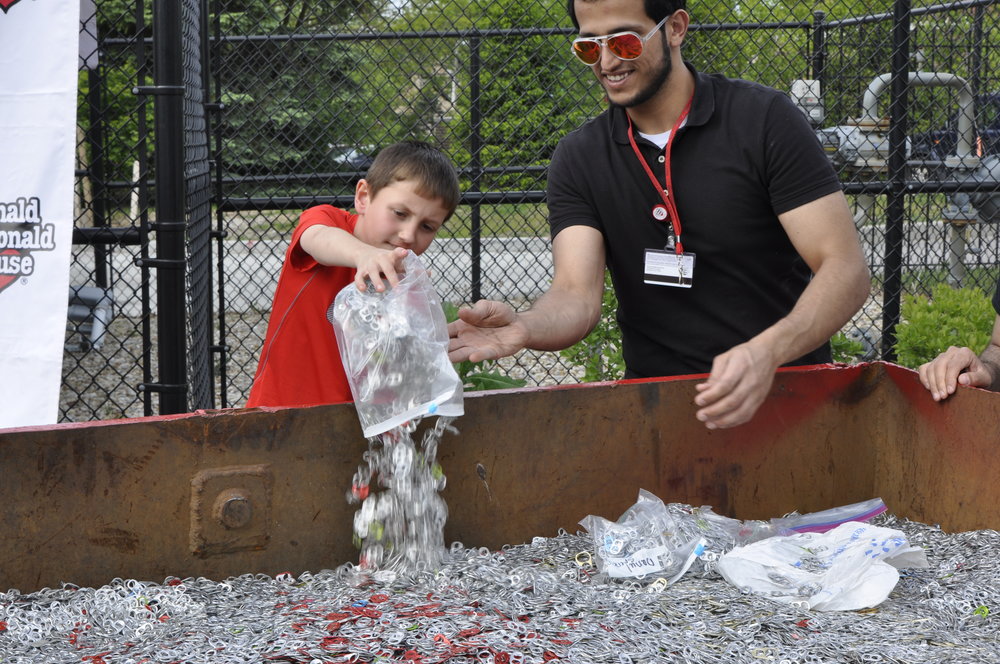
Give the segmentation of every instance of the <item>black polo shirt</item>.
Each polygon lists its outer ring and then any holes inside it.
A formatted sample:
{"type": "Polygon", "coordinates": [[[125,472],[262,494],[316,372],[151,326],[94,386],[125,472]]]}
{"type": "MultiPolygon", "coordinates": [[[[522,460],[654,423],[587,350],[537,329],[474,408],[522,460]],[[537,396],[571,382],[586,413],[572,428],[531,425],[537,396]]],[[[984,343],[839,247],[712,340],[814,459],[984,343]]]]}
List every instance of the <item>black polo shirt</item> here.
{"type": "MultiPolygon", "coordinates": [[[[548,199],[552,237],[568,226],[585,225],[598,229],[604,237],[608,265],[619,301],[618,320],[622,330],[624,356],[629,376],[657,376],[709,372],[713,357],[754,336],[790,312],[811,277],[809,269],[793,247],[776,216],[841,189],[838,178],[803,114],[781,92],[750,82],[699,73],[695,72],[696,89],[687,121],[673,142],[671,171],[685,251],[696,253],[693,288],[681,288],[644,284],[644,250],[665,248],[669,234],[666,224],[653,218],[652,207],[662,201],[629,145],[625,110],[615,106],[563,138],[556,147],[549,170],[548,199]]],[[[663,151],[636,134],[636,141],[660,183],[664,181],[663,151]]],[[[831,361],[828,343],[790,364],[809,364],[831,361]]]]}

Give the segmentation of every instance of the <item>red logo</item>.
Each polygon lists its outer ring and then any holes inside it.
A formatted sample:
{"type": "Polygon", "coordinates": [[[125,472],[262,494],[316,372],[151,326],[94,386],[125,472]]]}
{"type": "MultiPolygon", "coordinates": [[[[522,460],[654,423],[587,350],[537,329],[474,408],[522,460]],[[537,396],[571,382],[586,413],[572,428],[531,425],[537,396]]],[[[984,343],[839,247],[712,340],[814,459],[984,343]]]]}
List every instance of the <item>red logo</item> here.
{"type": "Polygon", "coordinates": [[[5,14],[8,12],[9,8],[16,4],[20,0],[0,0],[0,9],[2,9],[5,14]]]}
{"type": "MultiPolygon", "coordinates": [[[[14,282],[18,275],[12,274],[0,274],[0,293],[4,290],[13,282],[14,282]]],[[[15,249],[8,248],[6,249],[0,250],[0,256],[21,256],[21,252],[15,249]]],[[[0,2],[6,2],[10,0],[0,0],[0,2]]],[[[15,2],[18,0],[12,0],[15,2]]]]}

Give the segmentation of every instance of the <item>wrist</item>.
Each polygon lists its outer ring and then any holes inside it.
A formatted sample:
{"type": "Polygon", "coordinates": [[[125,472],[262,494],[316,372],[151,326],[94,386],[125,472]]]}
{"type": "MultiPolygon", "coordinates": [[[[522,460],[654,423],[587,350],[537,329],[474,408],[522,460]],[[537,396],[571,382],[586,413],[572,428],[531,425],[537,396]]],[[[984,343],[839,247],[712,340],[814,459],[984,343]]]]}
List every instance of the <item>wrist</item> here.
{"type": "Polygon", "coordinates": [[[796,359],[795,357],[785,358],[779,350],[783,346],[777,343],[771,343],[769,339],[762,334],[747,341],[744,345],[749,351],[754,363],[759,366],[767,366],[771,372],[786,362],[796,359]]]}
{"type": "Polygon", "coordinates": [[[362,265],[364,261],[370,246],[360,241],[349,247],[349,252],[348,256],[351,263],[348,267],[358,268],[362,265]]]}
{"type": "Polygon", "coordinates": [[[546,350],[545,336],[538,326],[540,319],[538,315],[530,310],[519,312],[512,308],[510,322],[507,327],[513,332],[516,344],[521,348],[529,348],[537,350],[546,350]]]}
{"type": "Polygon", "coordinates": [[[1000,391],[1000,365],[999,365],[991,359],[980,359],[982,365],[989,377],[988,383],[985,387],[992,391],[1000,391]]]}

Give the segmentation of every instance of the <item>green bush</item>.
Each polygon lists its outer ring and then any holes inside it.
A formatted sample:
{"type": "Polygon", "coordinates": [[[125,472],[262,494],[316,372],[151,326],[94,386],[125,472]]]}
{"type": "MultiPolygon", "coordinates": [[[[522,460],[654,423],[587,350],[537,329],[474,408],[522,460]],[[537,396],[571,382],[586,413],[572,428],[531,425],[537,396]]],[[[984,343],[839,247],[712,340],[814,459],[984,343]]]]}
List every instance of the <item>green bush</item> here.
{"type": "Polygon", "coordinates": [[[839,331],[830,341],[831,345],[832,358],[834,362],[839,362],[848,364],[856,362],[865,354],[865,346],[860,341],[851,338],[839,331]]]}
{"type": "Polygon", "coordinates": [[[953,288],[946,284],[940,284],[932,290],[931,298],[921,295],[904,295],[901,312],[902,322],[897,326],[895,351],[898,363],[909,368],[916,368],[934,358],[950,346],[968,347],[977,353],[981,352],[989,342],[995,314],[989,297],[979,288],[953,288]]]}

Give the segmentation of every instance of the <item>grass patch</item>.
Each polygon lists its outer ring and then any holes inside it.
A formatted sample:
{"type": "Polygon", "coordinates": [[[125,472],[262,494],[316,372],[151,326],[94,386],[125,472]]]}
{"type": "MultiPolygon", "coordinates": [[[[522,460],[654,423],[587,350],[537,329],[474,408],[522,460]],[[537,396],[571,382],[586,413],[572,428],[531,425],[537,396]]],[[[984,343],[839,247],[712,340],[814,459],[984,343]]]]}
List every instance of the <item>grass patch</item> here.
{"type": "MultiPolygon", "coordinates": [[[[485,237],[548,237],[549,229],[546,204],[503,204],[479,206],[479,226],[481,235],[485,237]]],[[[473,206],[460,206],[453,216],[439,233],[439,237],[460,238],[468,238],[472,235],[474,211],[473,206]]]]}
{"type": "MultiPolygon", "coordinates": [[[[482,237],[549,237],[547,207],[543,204],[499,204],[495,205],[480,205],[479,210],[479,232],[482,237]]],[[[299,221],[301,210],[269,210],[257,212],[250,211],[231,214],[227,221],[227,227],[231,236],[240,239],[258,239],[266,235],[273,234],[288,237],[299,221]]],[[[468,238],[472,236],[474,209],[470,206],[460,206],[438,234],[438,238],[468,238]]]]}

